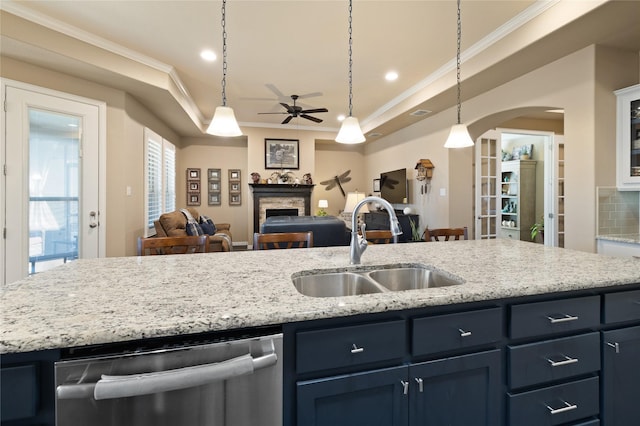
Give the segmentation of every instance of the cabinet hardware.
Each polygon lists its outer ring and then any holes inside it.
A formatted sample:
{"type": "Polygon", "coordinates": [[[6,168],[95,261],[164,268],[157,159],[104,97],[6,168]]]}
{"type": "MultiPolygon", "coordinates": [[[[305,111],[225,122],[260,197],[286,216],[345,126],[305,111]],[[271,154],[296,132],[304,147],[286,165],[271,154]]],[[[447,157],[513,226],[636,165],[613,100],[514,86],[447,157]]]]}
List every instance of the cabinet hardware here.
{"type": "Polygon", "coordinates": [[[470,331],[466,331],[460,328],[458,330],[460,333],[460,337],[467,337],[472,335],[472,332],[470,331]]]}
{"type": "Polygon", "coordinates": [[[424,383],[422,378],[415,378],[416,383],[417,381],[419,392],[422,393],[424,389],[424,383]]]}
{"type": "Polygon", "coordinates": [[[607,345],[615,349],[615,353],[617,354],[620,353],[620,346],[618,342],[613,343],[609,342],[607,342],[607,345]]]}
{"type": "Polygon", "coordinates": [[[353,344],[352,346],[351,353],[354,354],[364,352],[364,348],[362,347],[358,348],[356,344],[353,344]]]}
{"type": "Polygon", "coordinates": [[[549,410],[550,414],[557,414],[577,409],[579,407],[575,404],[571,404],[563,400],[561,400],[565,405],[564,407],[558,408],[554,408],[550,406],[545,404],[546,406],[549,410]]]}
{"type": "Polygon", "coordinates": [[[410,382],[401,380],[400,382],[403,387],[403,393],[404,395],[408,395],[409,385],[409,383],[410,382]]]}
{"type": "Polygon", "coordinates": [[[564,355],[561,355],[565,358],[564,359],[560,361],[555,361],[549,358],[547,358],[547,360],[550,364],[552,367],[556,367],[561,366],[572,364],[578,362],[578,358],[572,358],[568,356],[564,355]]]}
{"type": "Polygon", "coordinates": [[[547,316],[547,319],[549,319],[550,323],[553,324],[566,322],[578,320],[579,318],[578,316],[574,316],[566,314],[564,316],[558,317],[547,316]]]}

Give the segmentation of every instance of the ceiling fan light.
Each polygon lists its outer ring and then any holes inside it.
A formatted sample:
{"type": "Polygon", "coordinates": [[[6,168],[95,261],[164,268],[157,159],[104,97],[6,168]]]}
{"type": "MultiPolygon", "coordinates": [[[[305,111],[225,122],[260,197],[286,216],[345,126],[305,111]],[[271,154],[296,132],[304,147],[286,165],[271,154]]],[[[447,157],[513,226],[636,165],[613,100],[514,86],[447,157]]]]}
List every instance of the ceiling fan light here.
{"type": "Polygon", "coordinates": [[[462,124],[457,124],[452,126],[451,130],[444,146],[446,148],[462,148],[466,147],[473,146],[473,142],[468,132],[466,125],[462,124]]]}
{"type": "Polygon", "coordinates": [[[336,142],[346,144],[355,144],[362,143],[366,141],[366,139],[361,129],[357,118],[351,116],[344,119],[338,134],[336,138],[335,137],[336,142]]]}
{"type": "Polygon", "coordinates": [[[218,106],[215,111],[214,116],[207,129],[206,133],[217,136],[229,137],[242,136],[242,133],[237,123],[233,109],[231,107],[223,106],[218,106]]]}

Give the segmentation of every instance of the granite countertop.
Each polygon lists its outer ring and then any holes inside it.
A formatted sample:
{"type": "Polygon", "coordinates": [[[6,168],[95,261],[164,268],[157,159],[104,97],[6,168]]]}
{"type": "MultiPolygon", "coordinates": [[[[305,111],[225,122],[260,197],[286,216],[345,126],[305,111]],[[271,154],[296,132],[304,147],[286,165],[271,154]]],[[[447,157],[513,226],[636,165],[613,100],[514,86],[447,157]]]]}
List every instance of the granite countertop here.
{"type": "Polygon", "coordinates": [[[640,244],[640,234],[611,234],[609,235],[597,235],[596,239],[606,240],[610,241],[626,243],[633,244],[640,244]]]}
{"type": "Polygon", "coordinates": [[[0,292],[1,310],[0,353],[21,352],[115,342],[144,338],[223,330],[420,307],[451,304],[519,296],[640,283],[640,260],[610,257],[550,247],[524,242],[499,239],[442,243],[419,243],[370,246],[364,254],[361,267],[402,263],[419,263],[454,274],[465,281],[462,285],[429,289],[332,298],[313,298],[298,293],[292,284],[291,275],[301,271],[331,269],[349,269],[349,247],[342,247],[198,254],[182,256],[157,256],[92,259],[75,261],[4,287],[0,292]]]}

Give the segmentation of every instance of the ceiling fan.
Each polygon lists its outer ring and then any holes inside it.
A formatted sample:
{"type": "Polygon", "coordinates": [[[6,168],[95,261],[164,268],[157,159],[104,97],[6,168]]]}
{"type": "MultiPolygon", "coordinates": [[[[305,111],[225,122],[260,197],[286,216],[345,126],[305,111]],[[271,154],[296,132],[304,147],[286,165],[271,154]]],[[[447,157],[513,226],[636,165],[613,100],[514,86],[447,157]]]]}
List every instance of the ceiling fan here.
{"type": "Polygon", "coordinates": [[[281,124],[286,124],[290,122],[293,118],[299,117],[304,118],[317,123],[321,123],[323,120],[309,115],[307,114],[317,113],[321,113],[328,112],[328,109],[324,108],[306,109],[296,105],[296,102],[299,97],[298,95],[291,95],[293,102],[292,106],[282,102],[280,103],[286,110],[286,112],[271,112],[257,113],[260,114],[288,114],[288,116],[283,120],[281,124]]]}

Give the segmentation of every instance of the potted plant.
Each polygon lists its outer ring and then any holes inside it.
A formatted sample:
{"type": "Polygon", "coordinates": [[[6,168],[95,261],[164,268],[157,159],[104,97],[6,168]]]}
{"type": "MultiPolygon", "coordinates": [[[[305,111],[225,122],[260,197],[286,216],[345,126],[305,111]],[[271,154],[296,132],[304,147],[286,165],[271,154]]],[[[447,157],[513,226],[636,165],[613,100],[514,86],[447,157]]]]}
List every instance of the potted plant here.
{"type": "Polygon", "coordinates": [[[534,241],[539,233],[541,237],[544,242],[544,217],[542,217],[540,222],[537,222],[533,224],[530,228],[531,236],[531,240],[534,241]]]}
{"type": "Polygon", "coordinates": [[[411,240],[409,241],[418,242],[423,240],[424,232],[420,232],[420,229],[412,219],[413,218],[409,217],[409,222],[411,229],[411,240]]]}

